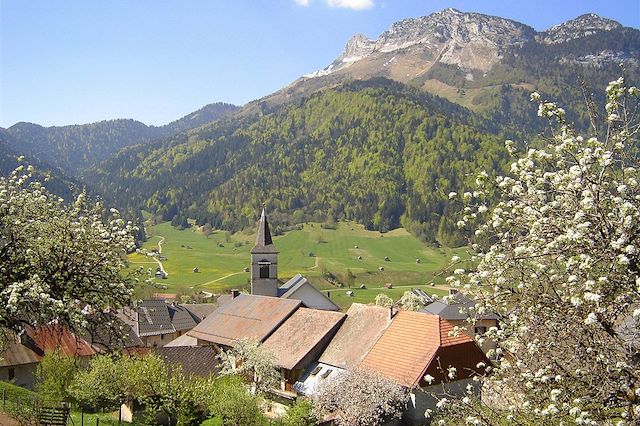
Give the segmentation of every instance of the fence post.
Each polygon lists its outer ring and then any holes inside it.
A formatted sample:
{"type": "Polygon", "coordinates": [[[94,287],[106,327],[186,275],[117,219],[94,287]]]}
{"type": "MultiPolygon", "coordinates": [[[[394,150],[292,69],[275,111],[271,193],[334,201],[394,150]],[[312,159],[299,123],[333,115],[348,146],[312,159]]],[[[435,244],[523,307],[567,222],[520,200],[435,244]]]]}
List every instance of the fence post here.
{"type": "Polygon", "coordinates": [[[122,403],[119,408],[119,416],[118,425],[121,426],[122,424],[122,403]]]}
{"type": "Polygon", "coordinates": [[[96,426],[99,426],[99,417],[96,417],[96,426]]]}
{"type": "Polygon", "coordinates": [[[84,426],[84,412],[82,408],[81,411],[81,426],[84,426]]]}

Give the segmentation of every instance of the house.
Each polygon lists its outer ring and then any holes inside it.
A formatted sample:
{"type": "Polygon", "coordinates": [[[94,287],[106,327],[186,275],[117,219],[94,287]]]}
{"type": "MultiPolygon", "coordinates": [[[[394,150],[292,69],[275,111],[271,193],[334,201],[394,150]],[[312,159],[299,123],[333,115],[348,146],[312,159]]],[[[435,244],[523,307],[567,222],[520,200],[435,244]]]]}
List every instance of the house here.
{"type": "Polygon", "coordinates": [[[36,381],[36,372],[38,364],[44,356],[57,350],[65,356],[87,358],[97,353],[96,349],[83,339],[66,328],[54,325],[35,327],[27,327],[21,335],[14,337],[0,354],[0,380],[13,382],[17,385],[30,389],[34,388],[36,381]]]}
{"type": "Polygon", "coordinates": [[[143,346],[143,342],[134,331],[130,324],[124,321],[112,311],[106,311],[101,313],[96,313],[86,317],[90,325],[84,329],[78,331],[79,336],[93,347],[100,352],[108,352],[117,349],[124,349],[135,348],[143,346]]]}
{"type": "Polygon", "coordinates": [[[311,364],[293,388],[307,395],[313,395],[324,382],[332,380],[343,372],[361,369],[381,375],[409,389],[411,399],[402,421],[409,424],[427,424],[424,414],[425,410],[434,408],[439,395],[446,389],[448,393],[462,396],[467,386],[471,385],[475,393],[481,392],[472,376],[484,373],[490,362],[472,338],[464,333],[454,333],[454,325],[441,317],[420,312],[402,311],[395,312],[385,308],[355,304],[347,313],[346,320],[316,364],[311,364]],[[449,376],[450,367],[455,368],[456,374],[452,380],[449,376]]]}
{"type": "Polygon", "coordinates": [[[454,335],[454,325],[441,317],[419,312],[399,311],[383,334],[363,360],[361,368],[378,373],[410,389],[411,400],[403,419],[414,424],[421,424],[426,422],[424,414],[427,409],[434,409],[438,399],[436,395],[442,394],[445,388],[449,395],[463,396],[467,385],[471,385],[476,394],[480,393],[479,387],[473,376],[485,373],[485,368],[491,364],[484,353],[471,337],[462,332],[454,335]],[[449,368],[455,368],[455,377],[449,378],[449,368]]]}
{"type": "MultiPolygon", "coordinates": [[[[139,348],[129,355],[143,357],[152,354],[156,356],[165,362],[170,374],[174,374],[178,369],[182,372],[186,378],[193,378],[197,377],[206,378],[217,375],[220,371],[220,363],[217,357],[217,353],[215,349],[207,346],[201,347],[149,347],[139,348]]],[[[120,412],[122,421],[130,423],[138,418],[145,424],[144,413],[144,407],[133,401],[122,403],[120,412]]],[[[163,413],[161,414],[156,414],[156,424],[171,424],[167,416],[163,413]]]]}
{"type": "MultiPolygon", "coordinates": [[[[451,297],[448,302],[441,300],[434,301],[423,308],[422,312],[437,315],[458,327],[464,328],[471,337],[485,333],[490,327],[497,327],[498,317],[493,313],[486,313],[478,316],[474,324],[470,324],[467,320],[478,302],[453,289],[449,291],[451,297]]],[[[495,349],[495,342],[488,339],[483,342],[481,346],[485,353],[492,349],[495,349]]]]}
{"type": "Polygon", "coordinates": [[[393,312],[390,308],[354,303],[346,313],[346,319],[326,349],[319,358],[319,362],[342,369],[353,369],[359,366],[364,358],[391,323],[393,312]]]}
{"type": "Polygon", "coordinates": [[[327,297],[314,286],[304,277],[300,274],[296,274],[295,276],[278,288],[278,297],[293,299],[304,301],[305,305],[311,308],[322,310],[335,311],[341,311],[340,307],[328,297],[327,297]]]}
{"type": "Polygon", "coordinates": [[[390,309],[381,307],[354,303],[346,313],[346,318],[327,347],[316,362],[311,364],[304,373],[294,385],[294,389],[301,394],[312,395],[322,384],[335,378],[339,373],[359,367],[366,355],[391,323],[392,319],[390,309]]]}
{"type": "Polygon", "coordinates": [[[14,336],[11,342],[7,342],[5,349],[0,354],[0,380],[10,382],[22,387],[33,389],[36,381],[35,375],[38,364],[42,358],[43,352],[33,347],[22,342],[19,337],[14,336]]]}
{"type": "Polygon", "coordinates": [[[301,300],[307,307],[333,311],[341,311],[340,307],[327,296],[314,287],[307,279],[298,274],[281,286],[278,277],[277,271],[278,259],[278,253],[273,243],[264,207],[258,225],[256,242],[251,251],[251,294],[289,299],[301,300]]]}
{"type": "Polygon", "coordinates": [[[217,375],[221,369],[217,351],[213,348],[209,346],[181,347],[171,347],[166,346],[162,347],[156,347],[148,348],[149,353],[156,355],[166,363],[171,372],[178,368],[183,372],[186,377],[199,377],[208,378],[217,375]]]}
{"type": "Polygon", "coordinates": [[[167,303],[163,300],[142,300],[133,308],[128,307],[119,311],[118,315],[120,319],[127,323],[141,340],[143,345],[149,347],[163,346],[179,337],[196,326],[208,313],[213,311],[216,305],[206,304],[195,305],[191,308],[186,305],[182,305],[175,303],[167,303]]]}
{"type": "Polygon", "coordinates": [[[311,363],[315,361],[326,348],[331,340],[346,317],[343,313],[300,307],[264,341],[263,347],[275,356],[277,366],[281,368],[284,378],[281,389],[295,395],[293,385],[300,377],[302,373],[311,363]]]}
{"type": "Polygon", "coordinates": [[[247,294],[239,294],[238,296],[222,305],[186,334],[197,339],[198,345],[214,345],[222,349],[233,347],[238,341],[247,339],[263,342],[303,304],[301,301],[292,299],[283,299],[275,297],[247,294]]]}
{"type": "Polygon", "coordinates": [[[197,303],[195,304],[187,304],[181,305],[186,309],[187,309],[192,316],[198,323],[205,319],[206,317],[217,309],[219,303],[197,303]]]}

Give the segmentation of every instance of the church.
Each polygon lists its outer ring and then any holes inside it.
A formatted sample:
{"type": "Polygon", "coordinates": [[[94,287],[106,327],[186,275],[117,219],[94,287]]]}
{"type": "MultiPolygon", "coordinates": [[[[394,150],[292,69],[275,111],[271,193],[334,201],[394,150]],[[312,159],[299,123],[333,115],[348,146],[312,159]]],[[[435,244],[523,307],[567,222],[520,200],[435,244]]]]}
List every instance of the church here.
{"type": "Polygon", "coordinates": [[[255,246],[251,249],[251,295],[257,295],[275,297],[302,301],[305,306],[309,308],[332,311],[340,311],[340,307],[336,304],[326,295],[314,287],[306,278],[299,274],[282,284],[278,279],[278,252],[273,243],[265,210],[264,207],[259,220],[255,246]]]}

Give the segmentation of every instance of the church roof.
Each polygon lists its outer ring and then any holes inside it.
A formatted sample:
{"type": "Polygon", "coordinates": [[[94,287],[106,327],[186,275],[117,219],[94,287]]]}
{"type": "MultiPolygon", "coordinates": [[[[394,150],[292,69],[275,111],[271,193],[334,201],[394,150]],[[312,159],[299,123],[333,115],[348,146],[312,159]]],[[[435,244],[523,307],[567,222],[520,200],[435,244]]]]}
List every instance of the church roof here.
{"type": "Polygon", "coordinates": [[[277,253],[277,252],[273,243],[269,227],[268,221],[266,216],[265,209],[263,208],[260,219],[258,225],[257,235],[256,239],[256,243],[251,252],[252,254],[265,253],[277,253]]]}

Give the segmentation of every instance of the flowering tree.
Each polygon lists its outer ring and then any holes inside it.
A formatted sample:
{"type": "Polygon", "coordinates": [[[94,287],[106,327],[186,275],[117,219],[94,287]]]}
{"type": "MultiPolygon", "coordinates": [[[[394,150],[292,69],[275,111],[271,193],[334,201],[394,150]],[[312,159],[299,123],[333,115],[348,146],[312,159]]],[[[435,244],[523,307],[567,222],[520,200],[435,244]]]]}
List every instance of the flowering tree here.
{"type": "Polygon", "coordinates": [[[331,414],[336,417],[337,425],[366,426],[381,424],[385,421],[400,418],[406,405],[408,398],[407,389],[384,377],[362,370],[355,370],[342,372],[332,380],[326,381],[314,396],[312,401],[319,419],[331,414]]]}
{"type": "MultiPolygon", "coordinates": [[[[534,94],[531,99],[539,103],[539,115],[550,120],[551,134],[545,149],[529,148],[511,165],[511,175],[498,177],[493,181],[486,172],[477,177],[478,190],[464,195],[468,205],[459,226],[468,227],[477,219],[482,223],[476,230],[477,269],[469,273],[459,270],[448,280],[451,285],[461,286],[480,301],[470,318],[489,310],[499,315],[499,327],[490,329],[482,338],[491,338],[497,343],[495,368],[491,377],[483,378],[483,404],[471,397],[455,404],[442,400],[440,406],[448,410],[440,423],[503,424],[637,424],[640,420],[640,368],[638,364],[639,346],[629,336],[638,336],[640,309],[640,179],[638,165],[638,88],[626,86],[622,78],[609,84],[606,90],[607,129],[600,132],[594,123],[589,137],[580,136],[566,121],[564,110],[534,94]],[[496,189],[502,194],[499,203],[490,211],[484,195],[496,189]]],[[[516,145],[507,140],[507,147],[515,154],[516,145]]]]}
{"type": "Polygon", "coordinates": [[[231,349],[221,352],[219,356],[222,366],[221,374],[226,375],[236,375],[242,377],[246,383],[250,384],[253,393],[262,393],[274,388],[279,387],[281,375],[276,366],[275,356],[258,342],[254,340],[241,340],[231,349]]]}
{"type": "Polygon", "coordinates": [[[130,223],[125,223],[116,210],[111,210],[109,221],[103,221],[103,207],[99,204],[90,204],[83,193],[70,205],[48,192],[40,183],[32,180],[32,167],[19,166],[8,178],[0,177],[0,328],[5,332],[19,332],[26,326],[55,322],[73,328],[90,329],[93,321],[103,327],[108,326],[113,317],[102,313],[106,307],[117,309],[129,302],[135,278],[125,271],[127,252],[135,248],[133,236],[135,229],[130,223]]]}
{"type": "Polygon", "coordinates": [[[417,295],[412,291],[405,291],[405,292],[398,302],[402,309],[410,311],[418,311],[425,307],[425,302],[423,298],[417,295]]]}
{"type": "Polygon", "coordinates": [[[376,306],[388,308],[393,306],[393,299],[386,294],[384,293],[379,293],[375,298],[375,304],[376,306]]]}

